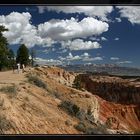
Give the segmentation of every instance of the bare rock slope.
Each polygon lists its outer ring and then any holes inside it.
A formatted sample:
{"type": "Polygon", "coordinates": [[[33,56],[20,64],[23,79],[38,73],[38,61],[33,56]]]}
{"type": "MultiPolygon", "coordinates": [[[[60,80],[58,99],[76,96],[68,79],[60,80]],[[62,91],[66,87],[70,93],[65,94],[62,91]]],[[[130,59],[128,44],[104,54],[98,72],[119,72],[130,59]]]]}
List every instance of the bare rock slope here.
{"type": "MultiPolygon", "coordinates": [[[[43,66],[29,69],[24,73],[17,74],[10,71],[0,73],[0,133],[3,134],[80,134],[84,133],[89,134],[103,134],[128,133],[132,133],[136,130],[138,131],[140,127],[139,113],[139,104],[123,104],[108,100],[95,92],[93,89],[95,89],[95,83],[88,82],[87,78],[82,82],[84,90],[83,91],[73,88],[73,83],[78,74],[67,72],[60,68],[51,66],[43,66]],[[86,88],[88,84],[90,87],[86,88]]],[[[103,84],[99,83],[100,87],[103,84]]]]}

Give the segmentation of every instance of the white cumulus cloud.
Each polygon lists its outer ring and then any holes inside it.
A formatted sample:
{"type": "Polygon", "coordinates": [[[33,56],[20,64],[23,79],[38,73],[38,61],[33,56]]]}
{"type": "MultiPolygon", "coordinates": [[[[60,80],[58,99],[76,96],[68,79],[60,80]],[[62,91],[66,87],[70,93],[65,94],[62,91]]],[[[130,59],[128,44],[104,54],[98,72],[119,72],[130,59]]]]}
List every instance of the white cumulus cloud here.
{"type": "Polygon", "coordinates": [[[84,41],[81,39],[75,39],[77,40],[70,41],[70,40],[66,42],[67,41],[62,41],[61,44],[63,48],[69,48],[71,50],[76,50],[74,51],[81,50],[85,50],[96,49],[101,48],[100,44],[97,42],[88,41],[84,41]]]}
{"type": "Polygon", "coordinates": [[[140,24],[140,13],[139,15],[140,11],[140,6],[117,6],[118,10],[119,8],[120,16],[123,18],[127,18],[128,20],[129,21],[133,24],[140,24]]]}
{"type": "Polygon", "coordinates": [[[64,20],[58,20],[54,19],[39,25],[38,26],[38,30],[39,36],[41,36],[43,38],[49,37],[53,39],[54,40],[67,40],[75,38],[86,37],[94,35],[99,35],[103,33],[104,32],[108,31],[109,26],[106,22],[100,21],[96,19],[91,17],[88,17],[81,20],[82,21],[77,21],[77,19],[73,18],[72,17],[69,21],[68,19],[64,20]]]}
{"type": "Polygon", "coordinates": [[[15,12],[13,12],[8,15],[4,16],[5,15],[0,16],[0,25],[4,25],[9,31],[7,31],[3,33],[6,38],[7,38],[9,43],[12,44],[24,43],[24,41],[27,45],[31,46],[34,45],[34,44],[38,39],[36,35],[37,34],[35,26],[31,25],[30,21],[31,17],[30,13],[26,12],[21,13],[15,12]]]}
{"type": "Polygon", "coordinates": [[[74,18],[62,20],[54,19],[45,22],[38,25],[33,25],[31,21],[32,17],[30,13],[28,12],[23,12],[21,13],[17,12],[13,12],[7,15],[1,15],[0,18],[0,25],[4,25],[10,31],[3,32],[4,36],[8,39],[9,44],[24,44],[28,47],[32,47],[36,45],[45,46],[51,46],[56,43],[61,43],[64,47],[64,45],[68,47],[72,50],[85,50],[97,48],[101,48],[100,44],[97,42],[88,41],[84,41],[81,39],[77,39],[80,38],[84,38],[96,36],[100,35],[105,32],[108,31],[109,26],[108,23],[98,20],[92,17],[86,17],[79,21],[78,20],[74,18]]]}
{"type": "Polygon", "coordinates": [[[44,10],[52,11],[56,11],[57,13],[61,12],[69,14],[67,13],[79,13],[79,14],[83,13],[88,16],[94,17],[98,17],[103,20],[107,20],[107,15],[111,13],[113,11],[113,7],[111,6],[38,6],[39,13],[43,13],[46,11],[44,10]]]}

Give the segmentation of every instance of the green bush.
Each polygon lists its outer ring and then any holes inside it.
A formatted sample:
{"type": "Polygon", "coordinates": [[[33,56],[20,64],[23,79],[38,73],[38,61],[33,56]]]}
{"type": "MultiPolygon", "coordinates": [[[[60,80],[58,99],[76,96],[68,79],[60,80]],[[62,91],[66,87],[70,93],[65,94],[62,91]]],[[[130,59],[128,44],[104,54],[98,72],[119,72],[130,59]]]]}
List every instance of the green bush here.
{"type": "Polygon", "coordinates": [[[80,110],[80,108],[76,105],[69,101],[63,101],[59,106],[67,110],[71,115],[76,116],[77,114],[80,110]]]}
{"type": "Polygon", "coordinates": [[[77,130],[82,132],[86,132],[86,128],[87,129],[85,124],[83,122],[79,122],[78,124],[74,126],[77,130]]]}
{"type": "Polygon", "coordinates": [[[17,87],[14,85],[10,86],[6,86],[1,88],[0,91],[5,93],[16,94],[17,92],[17,87]]]}
{"type": "Polygon", "coordinates": [[[47,89],[47,87],[46,83],[41,80],[41,79],[34,75],[28,75],[27,78],[28,76],[28,81],[33,84],[37,86],[42,88],[47,89]]]}
{"type": "Polygon", "coordinates": [[[80,90],[82,89],[81,85],[81,81],[79,77],[77,76],[74,81],[72,87],[80,90]]]}
{"type": "Polygon", "coordinates": [[[11,127],[9,119],[8,121],[7,118],[5,116],[0,114],[0,130],[6,131],[10,129],[11,127]]]}
{"type": "Polygon", "coordinates": [[[75,128],[79,131],[83,132],[85,134],[91,134],[89,135],[94,134],[108,134],[107,129],[102,126],[103,125],[99,126],[96,126],[96,127],[89,124],[86,122],[85,124],[85,121],[83,122],[84,121],[80,122],[76,125],[75,124],[75,128]]]}

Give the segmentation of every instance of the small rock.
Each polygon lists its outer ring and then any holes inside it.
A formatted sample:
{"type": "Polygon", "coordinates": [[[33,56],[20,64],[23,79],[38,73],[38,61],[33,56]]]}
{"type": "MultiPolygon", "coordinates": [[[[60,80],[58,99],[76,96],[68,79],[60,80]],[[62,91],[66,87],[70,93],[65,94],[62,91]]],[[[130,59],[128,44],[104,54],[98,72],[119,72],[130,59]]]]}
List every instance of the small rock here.
{"type": "Polygon", "coordinates": [[[86,99],[87,98],[88,98],[92,97],[88,94],[85,94],[86,99]]]}
{"type": "Polygon", "coordinates": [[[26,89],[26,87],[24,86],[21,88],[26,89]]]}
{"type": "Polygon", "coordinates": [[[72,124],[70,120],[66,120],[65,123],[67,126],[71,126],[72,124]]]}

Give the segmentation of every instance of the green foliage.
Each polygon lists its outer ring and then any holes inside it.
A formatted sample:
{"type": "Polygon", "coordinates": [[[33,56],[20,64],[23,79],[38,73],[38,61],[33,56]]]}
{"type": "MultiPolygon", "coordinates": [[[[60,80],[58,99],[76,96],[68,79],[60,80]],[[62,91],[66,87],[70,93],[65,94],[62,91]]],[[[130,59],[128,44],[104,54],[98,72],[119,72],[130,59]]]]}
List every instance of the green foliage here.
{"type": "Polygon", "coordinates": [[[81,85],[81,81],[79,77],[77,76],[74,81],[73,84],[73,88],[75,88],[81,90],[82,89],[81,85]]]}
{"type": "Polygon", "coordinates": [[[17,51],[17,55],[16,60],[17,63],[24,64],[25,66],[29,64],[29,51],[27,47],[23,44],[22,44],[17,51]]]}
{"type": "Polygon", "coordinates": [[[69,101],[63,101],[60,105],[60,107],[66,109],[71,115],[76,116],[77,114],[80,110],[80,108],[76,105],[69,101]]]}
{"type": "Polygon", "coordinates": [[[15,55],[12,49],[9,49],[8,56],[8,57],[10,60],[14,59],[15,55]]]}
{"type": "Polygon", "coordinates": [[[12,93],[16,94],[17,93],[17,89],[15,85],[11,85],[13,86],[6,86],[1,88],[0,91],[3,92],[8,93],[12,93]]]}
{"type": "Polygon", "coordinates": [[[81,120],[79,123],[74,126],[77,130],[83,132],[85,134],[91,134],[89,135],[96,134],[108,134],[108,132],[106,128],[102,125],[95,126],[91,125],[84,121],[81,122],[81,120]]]}
{"type": "Polygon", "coordinates": [[[62,101],[60,105],[58,106],[60,107],[66,111],[71,115],[77,118],[78,120],[79,118],[79,123],[73,126],[77,129],[77,130],[84,133],[85,134],[108,134],[108,132],[106,128],[107,127],[103,127],[105,126],[99,123],[100,122],[96,123],[94,122],[94,118],[91,114],[91,112],[87,110],[88,111],[86,111],[82,109],[72,102],[70,101],[62,101]]]}
{"type": "Polygon", "coordinates": [[[33,68],[34,65],[35,60],[34,62],[34,60],[36,56],[36,51],[33,49],[30,50],[31,60],[31,64],[33,68]]]}
{"type": "Polygon", "coordinates": [[[3,36],[2,32],[8,31],[9,30],[4,27],[5,26],[0,26],[0,72],[3,68],[8,67],[8,62],[9,64],[8,59],[9,50],[8,47],[8,43],[7,39],[3,36]]]}
{"type": "Polygon", "coordinates": [[[79,122],[76,126],[75,124],[75,128],[79,131],[84,132],[86,132],[86,128],[87,129],[85,124],[83,122],[79,122]]]}
{"type": "Polygon", "coordinates": [[[13,127],[10,125],[10,121],[3,115],[0,114],[0,130],[6,131],[10,129],[11,128],[13,127]]]}
{"type": "Polygon", "coordinates": [[[28,79],[29,82],[39,87],[41,87],[45,89],[47,89],[47,87],[46,83],[41,80],[41,79],[34,75],[27,75],[28,79]]]}

